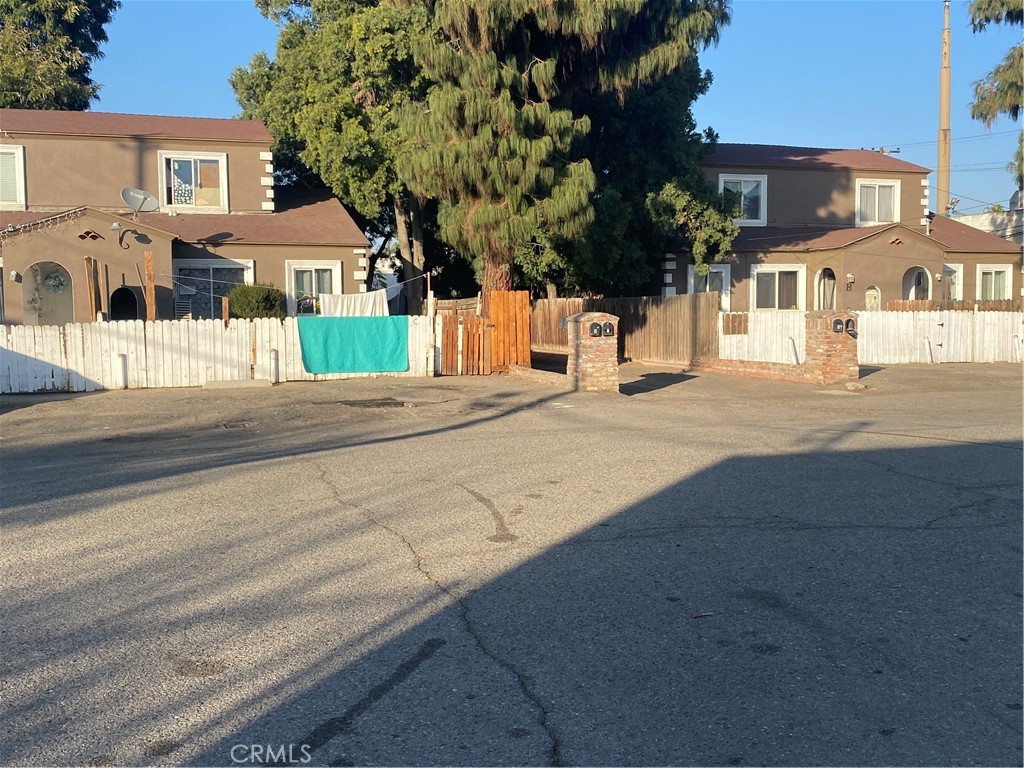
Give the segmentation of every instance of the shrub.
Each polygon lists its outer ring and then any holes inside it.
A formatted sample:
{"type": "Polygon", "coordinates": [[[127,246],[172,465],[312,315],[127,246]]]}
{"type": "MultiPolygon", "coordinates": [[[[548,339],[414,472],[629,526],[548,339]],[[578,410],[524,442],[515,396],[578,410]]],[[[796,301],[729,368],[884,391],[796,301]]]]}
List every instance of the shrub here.
{"type": "Polygon", "coordinates": [[[283,319],[287,316],[284,308],[285,294],[272,284],[258,283],[248,285],[239,285],[232,289],[228,295],[230,317],[249,319],[256,318],[272,318],[283,319]]]}

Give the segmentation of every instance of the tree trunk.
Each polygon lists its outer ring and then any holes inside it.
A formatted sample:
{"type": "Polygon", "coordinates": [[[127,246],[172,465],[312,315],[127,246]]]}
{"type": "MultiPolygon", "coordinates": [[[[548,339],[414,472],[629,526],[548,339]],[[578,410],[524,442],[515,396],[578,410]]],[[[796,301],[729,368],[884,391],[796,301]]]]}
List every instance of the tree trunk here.
{"type": "MultiPolygon", "coordinates": [[[[409,236],[408,213],[404,199],[400,196],[395,196],[394,201],[395,223],[395,235],[398,245],[398,254],[403,270],[403,280],[409,280],[413,271],[413,258],[409,236]]],[[[413,315],[411,299],[407,304],[407,311],[413,315]]],[[[410,299],[408,288],[410,284],[406,283],[404,287],[406,291],[406,298],[410,299]]]]}
{"type": "Polygon", "coordinates": [[[511,251],[505,252],[496,252],[492,251],[485,255],[483,281],[481,288],[482,297],[481,312],[484,316],[489,316],[489,310],[490,304],[489,295],[492,290],[511,291],[513,287],[512,270],[513,255],[511,251]]]}
{"type": "MultiPolygon", "coordinates": [[[[409,214],[410,218],[412,255],[411,262],[412,267],[411,272],[406,278],[423,277],[425,266],[424,240],[423,227],[423,209],[418,199],[414,196],[409,197],[409,214]]],[[[406,285],[409,300],[410,314],[421,314],[423,302],[426,294],[425,280],[418,279],[406,285]]]]}
{"type": "Polygon", "coordinates": [[[546,284],[546,295],[548,299],[558,299],[558,291],[557,286],[554,282],[548,281],[546,284]]]}
{"type": "Polygon", "coordinates": [[[395,197],[394,204],[396,223],[396,237],[399,247],[399,254],[403,268],[409,315],[421,314],[424,295],[423,280],[417,279],[423,275],[424,262],[422,209],[415,199],[402,194],[395,197]]]}

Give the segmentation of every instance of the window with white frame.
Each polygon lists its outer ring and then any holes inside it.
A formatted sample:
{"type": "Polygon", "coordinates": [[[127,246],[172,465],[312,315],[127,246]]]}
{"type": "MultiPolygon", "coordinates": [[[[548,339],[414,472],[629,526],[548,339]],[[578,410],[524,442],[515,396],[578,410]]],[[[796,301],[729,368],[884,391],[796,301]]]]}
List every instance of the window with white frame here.
{"type": "Polygon", "coordinates": [[[343,292],[342,279],[342,263],[338,261],[286,261],[286,290],[289,315],[303,315],[320,314],[320,298],[322,294],[339,294],[343,292]]]}
{"type": "Polygon", "coordinates": [[[856,183],[856,226],[872,226],[881,224],[898,222],[900,218],[900,180],[858,179],[856,183]]]}
{"type": "Polygon", "coordinates": [[[709,272],[705,275],[701,275],[696,272],[695,265],[688,265],[687,293],[716,292],[720,293],[720,311],[730,311],[731,265],[725,264],[714,264],[709,266],[709,272]]]}
{"type": "Polygon", "coordinates": [[[803,310],[806,306],[806,265],[753,265],[751,269],[751,306],[757,310],[803,310]]]}
{"type": "Polygon", "coordinates": [[[729,174],[719,174],[719,192],[730,197],[734,206],[734,222],[740,226],[765,226],[767,222],[767,175],[729,174]]]}
{"type": "Polygon", "coordinates": [[[25,187],[24,147],[13,145],[0,145],[0,210],[23,210],[27,207],[25,187]]]}
{"type": "Polygon", "coordinates": [[[191,212],[228,212],[227,155],[223,153],[206,153],[159,151],[160,167],[161,206],[187,210],[191,212]]]}
{"type": "Polygon", "coordinates": [[[193,319],[222,317],[223,299],[237,284],[252,284],[254,275],[254,260],[202,259],[175,259],[172,266],[176,315],[190,315],[193,319]]]}
{"type": "Polygon", "coordinates": [[[987,265],[983,264],[977,266],[977,284],[976,295],[978,300],[1005,300],[1011,298],[1012,284],[1012,266],[1007,264],[999,265],[987,265]]]}

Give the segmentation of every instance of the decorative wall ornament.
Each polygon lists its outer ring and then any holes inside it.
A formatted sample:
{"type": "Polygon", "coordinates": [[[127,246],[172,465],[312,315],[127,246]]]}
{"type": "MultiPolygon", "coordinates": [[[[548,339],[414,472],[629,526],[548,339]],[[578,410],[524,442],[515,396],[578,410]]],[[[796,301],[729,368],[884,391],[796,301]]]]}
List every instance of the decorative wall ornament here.
{"type": "Polygon", "coordinates": [[[44,278],[44,284],[52,293],[59,294],[63,292],[67,286],[67,280],[63,275],[56,271],[53,271],[44,278]]]}

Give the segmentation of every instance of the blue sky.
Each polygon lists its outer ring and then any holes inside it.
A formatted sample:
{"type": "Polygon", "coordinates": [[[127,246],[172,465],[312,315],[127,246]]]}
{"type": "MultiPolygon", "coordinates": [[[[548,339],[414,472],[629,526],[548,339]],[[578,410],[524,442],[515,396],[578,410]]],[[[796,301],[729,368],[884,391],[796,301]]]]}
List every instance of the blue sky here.
{"type": "MultiPolygon", "coordinates": [[[[723,141],[829,147],[901,148],[899,158],[931,168],[936,165],[942,0],[733,0],[733,23],[724,29],[718,46],[702,54],[701,63],[715,75],[711,91],[694,106],[699,127],[714,126],[723,141]]],[[[94,66],[94,79],[103,86],[95,111],[233,118],[239,111],[227,79],[234,67],[247,64],[261,49],[273,55],[278,28],[261,17],[250,0],[126,0],[108,29],[105,57],[94,66]]],[[[983,77],[1020,37],[1020,30],[992,27],[976,35],[970,29],[965,0],[951,3],[952,55],[952,191],[964,213],[978,212],[994,201],[1005,205],[1013,188],[1012,177],[1002,169],[1012,156],[1018,125],[1002,118],[989,131],[968,116],[973,82],[983,77]]]]}

